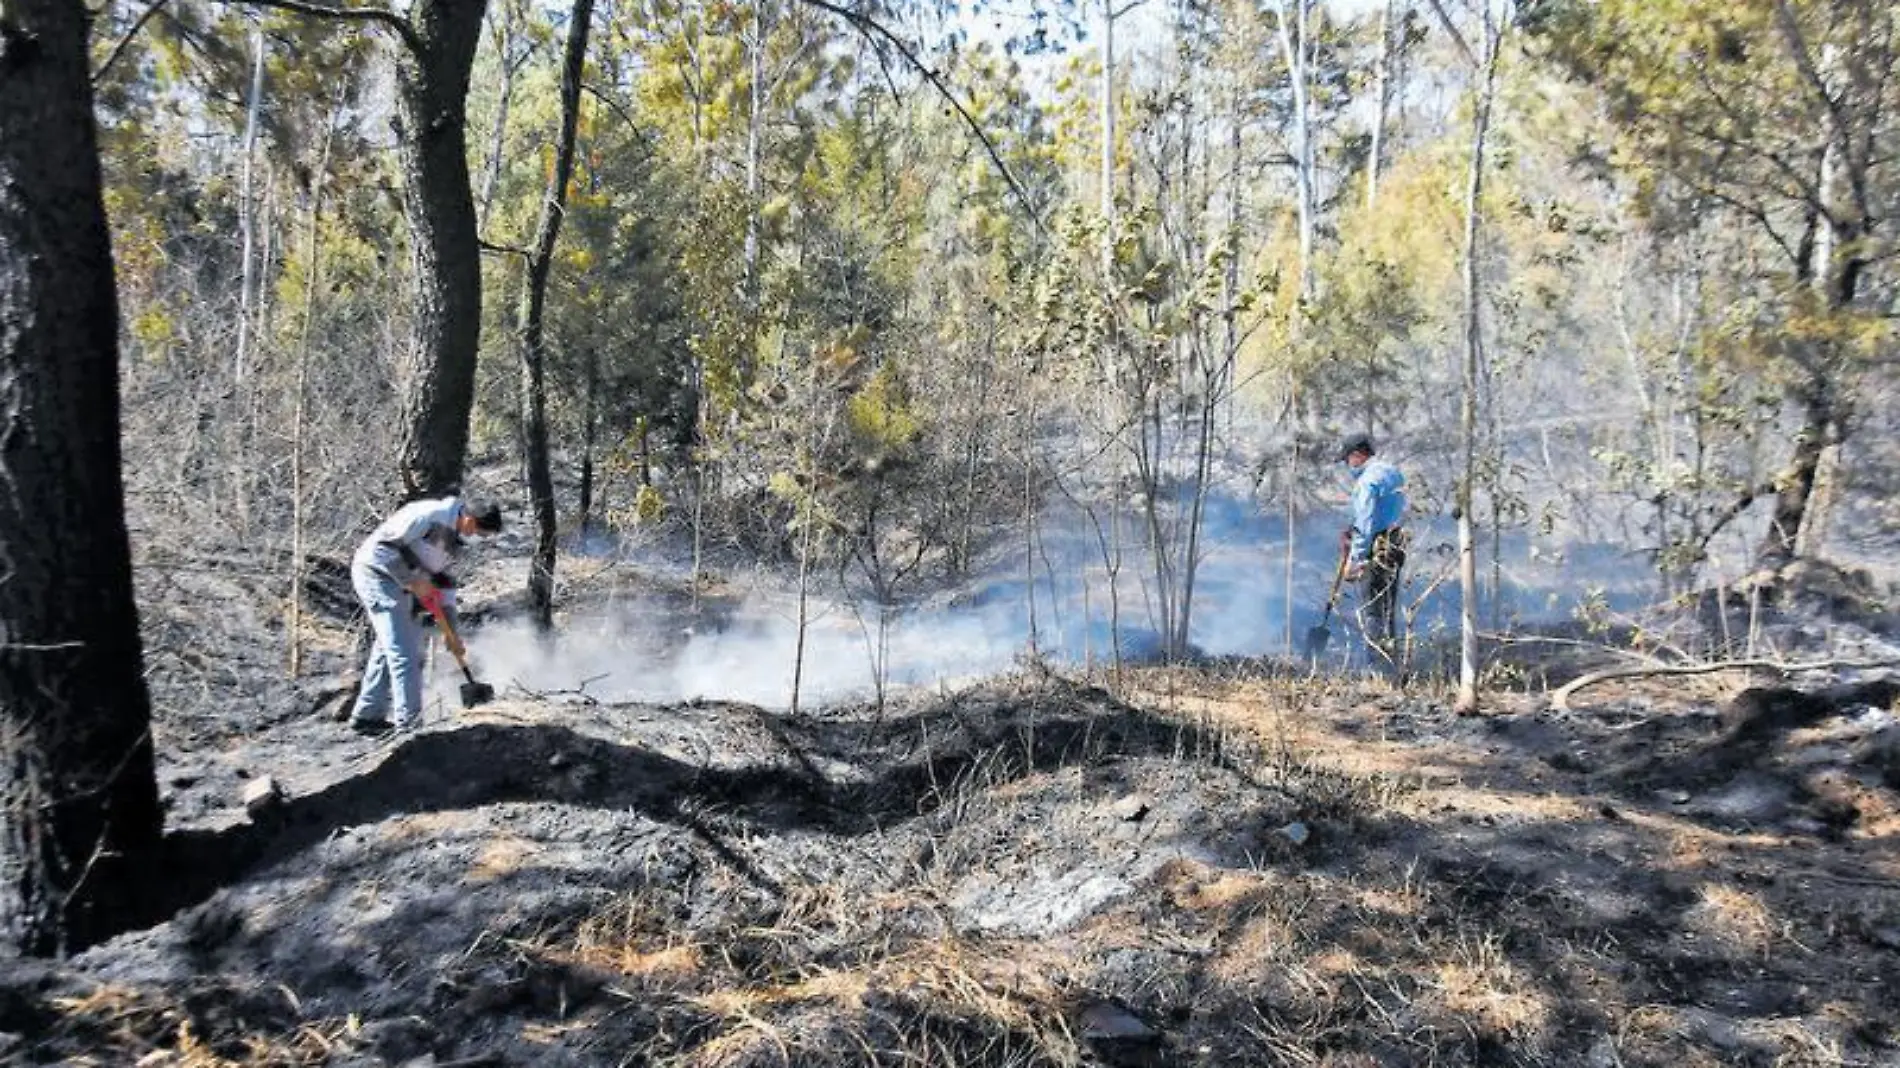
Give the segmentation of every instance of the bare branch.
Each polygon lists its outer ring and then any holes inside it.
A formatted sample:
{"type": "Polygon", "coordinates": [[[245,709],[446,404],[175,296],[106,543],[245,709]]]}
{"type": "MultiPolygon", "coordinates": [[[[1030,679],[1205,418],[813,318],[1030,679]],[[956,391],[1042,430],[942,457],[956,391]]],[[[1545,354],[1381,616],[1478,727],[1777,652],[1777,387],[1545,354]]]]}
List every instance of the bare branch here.
{"type": "Polygon", "coordinates": [[[581,87],[583,91],[587,93],[606,106],[630,128],[637,132],[641,131],[639,124],[625,106],[591,83],[583,82],[581,87]]]}
{"type": "Polygon", "coordinates": [[[1867,670],[1900,666],[1900,660],[1828,660],[1791,663],[1765,659],[1745,659],[1686,665],[1611,669],[1583,675],[1565,684],[1550,694],[1549,707],[1556,711],[1570,711],[1568,699],[1580,690],[1606,682],[1632,678],[1696,676],[1734,670],[1761,670],[1784,676],[1798,673],[1840,669],[1867,670]]]}
{"type": "MultiPolygon", "coordinates": [[[[1796,246],[1791,245],[1771,220],[1765,207],[1759,204],[1744,200],[1723,191],[1710,184],[1684,180],[1685,184],[1699,194],[1717,201],[1741,213],[1761,226],[1769,238],[1798,266],[1803,258],[1796,246]]],[[[1807,203],[1798,199],[1796,203],[1807,203]]]]}
{"type": "Polygon", "coordinates": [[[110,69],[145,25],[170,0],[153,0],[118,41],[106,58],[90,76],[90,82],[95,86],[110,69]]]}
{"type": "Polygon", "coordinates": [[[1870,212],[1870,206],[1865,167],[1854,158],[1855,140],[1852,136],[1850,117],[1842,100],[1830,90],[1822,74],[1815,64],[1807,43],[1793,12],[1786,0],[1776,0],[1777,22],[1798,70],[1824,104],[1833,130],[1833,137],[1844,156],[1848,180],[1854,191],[1855,205],[1864,219],[1870,212]]]}
{"type": "Polygon", "coordinates": [[[1702,544],[1698,549],[1697,563],[1706,558],[1706,547],[1726,527],[1751,507],[1756,500],[1778,493],[1779,488],[1773,481],[1743,490],[1740,496],[1720,513],[1711,519],[1710,523],[1702,532],[1702,544]]]}
{"type": "Polygon", "coordinates": [[[427,51],[427,46],[415,29],[407,20],[389,10],[371,7],[359,8],[346,8],[295,0],[219,0],[227,5],[261,7],[321,18],[343,21],[365,22],[383,26],[395,32],[414,55],[421,56],[427,51]]]}
{"type": "Polygon", "coordinates": [[[482,239],[477,242],[480,251],[491,254],[506,255],[519,257],[525,260],[529,258],[530,254],[528,250],[520,247],[498,244],[482,239]]]}
{"type": "MultiPolygon", "coordinates": [[[[1480,66],[1479,58],[1457,29],[1440,0],[1429,0],[1429,4],[1441,24],[1458,48],[1466,61],[1474,70],[1480,66]]],[[[1490,0],[1481,0],[1482,3],[1490,0]]]]}
{"type": "Polygon", "coordinates": [[[909,65],[919,72],[956,111],[966,125],[983,145],[992,162],[1018,199],[1040,235],[1050,237],[1037,209],[1002,157],[994,142],[935,70],[924,64],[905,42],[890,30],[871,18],[826,0],[799,0],[803,3],[839,16],[861,33],[869,37],[880,38],[894,47],[909,65]]]}
{"type": "MultiPolygon", "coordinates": [[[[1835,220],[1827,205],[1825,196],[1816,179],[1802,173],[1780,153],[1731,137],[1726,137],[1709,128],[1685,125],[1685,130],[1693,136],[1746,156],[1753,156],[1768,163],[1788,180],[1799,195],[1788,195],[1789,199],[1807,204],[1831,222],[1835,220]]],[[[1697,77],[1704,90],[1725,116],[1736,123],[1746,125],[1751,117],[1728,99],[1710,77],[1706,69],[1699,69],[1697,77]]]]}

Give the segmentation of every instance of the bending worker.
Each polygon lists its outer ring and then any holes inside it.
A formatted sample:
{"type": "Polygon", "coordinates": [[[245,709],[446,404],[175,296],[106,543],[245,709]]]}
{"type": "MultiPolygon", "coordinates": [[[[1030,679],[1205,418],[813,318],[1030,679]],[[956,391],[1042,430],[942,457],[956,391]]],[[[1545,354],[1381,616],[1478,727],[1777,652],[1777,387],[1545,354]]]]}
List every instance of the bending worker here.
{"type": "MultiPolygon", "coordinates": [[[[352,562],[352,582],[373,630],[373,642],[350,723],[358,733],[381,734],[391,729],[406,730],[416,727],[422,707],[421,627],[410,611],[410,595],[433,614],[442,610],[445,594],[453,590],[453,581],[448,572],[451,551],[459,536],[496,534],[503,527],[500,507],[492,502],[470,503],[457,496],[415,501],[400,508],[372,532],[358,548],[352,562]]],[[[457,634],[445,629],[444,640],[458,658],[465,654],[457,634]]]]}
{"type": "Polygon", "coordinates": [[[1401,575],[1406,557],[1406,539],[1401,525],[1407,502],[1403,491],[1404,477],[1395,465],[1376,457],[1370,436],[1359,434],[1346,438],[1338,457],[1348,465],[1354,481],[1351,500],[1352,524],[1342,535],[1347,560],[1345,578],[1352,581],[1364,580],[1364,593],[1359,611],[1359,623],[1371,649],[1390,662],[1394,656],[1398,634],[1397,606],[1401,575]]]}

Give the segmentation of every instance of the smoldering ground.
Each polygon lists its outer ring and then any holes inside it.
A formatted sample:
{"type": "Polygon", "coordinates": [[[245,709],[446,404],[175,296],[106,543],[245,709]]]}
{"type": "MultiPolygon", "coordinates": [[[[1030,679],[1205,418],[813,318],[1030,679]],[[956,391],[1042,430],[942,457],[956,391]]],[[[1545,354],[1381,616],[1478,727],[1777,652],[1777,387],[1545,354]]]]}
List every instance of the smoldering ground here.
{"type": "MultiPolygon", "coordinates": [[[[1011,670],[1028,659],[1082,668],[1165,660],[1162,587],[1185,590],[1185,571],[1157,569],[1140,514],[1053,508],[1041,517],[1033,538],[1002,539],[985,554],[981,570],[954,589],[900,588],[895,603],[881,605],[862,594],[849,570],[811,577],[804,598],[785,574],[752,567],[713,570],[697,598],[690,594],[690,573],[678,562],[636,552],[628,555],[611,590],[571,602],[549,635],[505,611],[472,633],[469,644],[477,675],[507,690],[612,702],[742,701],[773,709],[806,703],[858,700],[897,688],[953,686],[1011,670]]],[[[1337,561],[1340,515],[1329,511],[1298,520],[1289,562],[1286,516],[1269,514],[1251,497],[1210,494],[1197,547],[1187,647],[1176,658],[1295,658],[1298,639],[1318,620],[1337,561]]],[[[1510,562],[1485,576],[1485,605],[1492,623],[1515,628],[1571,619],[1587,604],[1635,605],[1651,592],[1638,560],[1516,533],[1503,543],[1510,562]]],[[[1428,642],[1453,632],[1458,612],[1453,528],[1443,518],[1426,515],[1412,519],[1413,545],[1402,604],[1416,640],[1428,642]]],[[[1334,624],[1340,635],[1322,669],[1351,669],[1365,662],[1353,629],[1358,592],[1347,587],[1334,624]]],[[[431,675],[432,698],[452,705],[461,676],[452,661],[437,655],[431,675]]]]}

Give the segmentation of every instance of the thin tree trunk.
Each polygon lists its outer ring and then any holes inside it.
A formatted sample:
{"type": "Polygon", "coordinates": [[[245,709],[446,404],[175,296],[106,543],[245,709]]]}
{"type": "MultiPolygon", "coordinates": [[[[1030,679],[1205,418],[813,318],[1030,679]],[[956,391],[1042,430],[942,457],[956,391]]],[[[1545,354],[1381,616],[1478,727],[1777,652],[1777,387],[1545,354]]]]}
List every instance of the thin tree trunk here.
{"type": "Polygon", "coordinates": [[[257,199],[254,179],[256,147],[265,72],[265,47],[261,23],[253,26],[252,43],[253,65],[246,111],[246,122],[242,140],[239,214],[240,248],[240,302],[232,368],[233,380],[242,384],[249,372],[249,348],[255,320],[254,298],[258,285],[257,254],[257,199]]]}
{"type": "MultiPolygon", "coordinates": [[[[1038,516],[1034,474],[1034,458],[1037,395],[1032,388],[1029,393],[1023,428],[1023,459],[1024,551],[1024,576],[1026,595],[1026,622],[1030,657],[1038,657],[1040,648],[1036,602],[1034,564],[1038,516]]],[[[1087,587],[1087,578],[1085,570],[1082,579],[1085,592],[1087,587]]]]}
{"type": "Polygon", "coordinates": [[[1182,569],[1183,575],[1176,631],[1180,650],[1183,654],[1188,650],[1194,589],[1198,571],[1200,540],[1213,458],[1215,417],[1220,399],[1214,370],[1209,367],[1203,378],[1195,444],[1195,476],[1182,569]]]}
{"type": "MultiPolygon", "coordinates": [[[[810,620],[810,575],[816,525],[815,502],[807,500],[806,513],[801,531],[796,606],[794,660],[788,713],[794,718],[799,716],[805,664],[805,656],[810,620]]],[[[808,492],[816,494],[815,482],[808,492]]]]}
{"type": "Polygon", "coordinates": [[[1151,608],[1150,617],[1161,637],[1164,654],[1171,660],[1174,653],[1173,640],[1174,606],[1178,591],[1171,551],[1171,542],[1161,517],[1162,467],[1165,461],[1164,425],[1160,385],[1156,384],[1147,391],[1149,398],[1138,426],[1137,449],[1137,473],[1142,490],[1143,513],[1155,583],[1154,593],[1155,603],[1151,608]]]}
{"type": "Polygon", "coordinates": [[[55,955],[77,950],[153,918],[162,828],[121,476],[118,316],[88,70],[88,15],[84,6],[59,0],[13,0],[0,10],[0,310],[0,554],[6,573],[0,585],[0,955],[55,955]]]}
{"type": "Polygon", "coordinates": [[[1291,657],[1296,654],[1293,600],[1290,593],[1294,588],[1295,567],[1297,556],[1297,482],[1299,470],[1299,437],[1297,423],[1299,392],[1297,378],[1289,370],[1288,399],[1288,421],[1291,443],[1287,453],[1284,476],[1285,509],[1285,545],[1283,557],[1282,590],[1288,593],[1283,599],[1283,624],[1286,654],[1291,657]]]}
{"type": "MultiPolygon", "coordinates": [[[[818,495],[820,491],[818,460],[830,443],[835,417],[829,408],[824,419],[811,421],[808,442],[801,464],[807,476],[804,498],[799,502],[804,513],[801,525],[797,587],[795,645],[789,711],[794,718],[800,714],[807,642],[811,619],[810,602],[810,577],[817,544],[818,512],[818,495]]],[[[808,361],[806,390],[808,397],[815,397],[818,391],[816,361],[808,361]]]]}
{"type": "Polygon", "coordinates": [[[1378,26],[1379,46],[1375,72],[1374,109],[1368,165],[1366,195],[1366,207],[1369,212],[1376,208],[1390,90],[1391,40],[1391,19],[1394,0],[1382,0],[1378,26]]]}
{"type": "Polygon", "coordinates": [[[543,199],[534,242],[529,252],[526,283],[518,329],[518,347],[526,378],[525,430],[531,510],[535,527],[535,541],[527,578],[531,616],[543,631],[552,627],[552,596],[556,551],[556,512],[553,497],[546,408],[544,329],[546,293],[553,255],[565,208],[566,191],[573,170],[583,71],[594,0],[574,0],[560,84],[561,116],[553,169],[543,199]]]}
{"type": "Polygon", "coordinates": [[[1236,86],[1232,101],[1232,116],[1229,134],[1230,165],[1225,238],[1228,254],[1225,276],[1223,363],[1220,387],[1226,402],[1224,407],[1229,435],[1233,428],[1235,390],[1233,386],[1239,348],[1238,308],[1241,255],[1241,227],[1243,196],[1242,169],[1243,140],[1242,109],[1239,90],[1236,86]]]}
{"type": "Polygon", "coordinates": [[[764,57],[768,30],[765,17],[765,0],[755,0],[753,10],[753,38],[750,51],[749,103],[746,136],[745,168],[747,211],[743,250],[743,292],[747,316],[754,316],[759,306],[759,263],[761,255],[762,201],[762,183],[761,164],[765,97],[765,68],[764,57]]]}
{"type": "Polygon", "coordinates": [[[1276,0],[1278,12],[1278,33],[1291,84],[1299,258],[1300,262],[1299,297],[1308,300],[1313,292],[1313,242],[1314,220],[1313,156],[1310,127],[1310,12],[1312,0],[1276,0]]]}
{"type": "Polygon", "coordinates": [[[501,173],[507,126],[516,76],[521,66],[511,54],[514,31],[514,0],[503,0],[499,27],[496,36],[497,63],[500,68],[497,110],[491,127],[488,152],[478,210],[478,232],[486,232],[501,173]]]}
{"type": "MultiPolygon", "coordinates": [[[[1308,94],[1308,14],[1311,0],[1276,0],[1278,36],[1291,85],[1299,265],[1298,298],[1302,303],[1313,296],[1313,198],[1311,145],[1308,94]]],[[[1288,454],[1286,469],[1286,544],[1284,558],[1284,589],[1292,590],[1296,559],[1299,387],[1290,370],[1288,418],[1295,444],[1288,454]]],[[[1284,605],[1283,620],[1287,653],[1294,654],[1293,606],[1290,596],[1284,605]]],[[[1300,318],[1296,318],[1293,329],[1299,330],[1300,318]]]]}
{"type": "Polygon", "coordinates": [[[1477,678],[1477,579],[1475,542],[1472,513],[1477,451],[1477,408],[1482,337],[1480,307],[1481,206],[1485,149],[1495,91],[1495,79],[1501,44],[1501,31],[1491,9],[1491,0],[1483,0],[1482,13],[1485,53],[1476,74],[1479,82],[1468,180],[1463,258],[1464,312],[1463,394],[1461,401],[1462,474],[1457,487],[1457,524],[1461,599],[1460,614],[1460,685],[1455,707],[1459,712],[1470,714],[1478,709],[1477,678]]]}
{"type": "Polygon", "coordinates": [[[305,437],[309,387],[310,337],[315,315],[316,296],[321,282],[319,233],[323,189],[326,182],[337,121],[341,114],[343,98],[340,91],[326,126],[315,173],[312,178],[305,248],[306,281],[299,334],[291,432],[292,470],[292,536],[289,623],[287,627],[289,674],[292,679],[300,677],[303,664],[302,627],[306,546],[305,437]]]}
{"type": "Polygon", "coordinates": [[[705,95],[704,88],[703,40],[705,19],[702,7],[700,16],[694,19],[689,51],[692,65],[689,73],[684,77],[691,103],[692,125],[692,148],[696,166],[696,172],[703,181],[709,175],[709,159],[704,128],[705,95]]]}
{"type": "Polygon", "coordinates": [[[257,421],[258,391],[250,381],[253,339],[260,319],[261,279],[269,275],[259,262],[266,256],[260,245],[259,215],[261,207],[256,178],[256,146],[261,112],[265,66],[265,48],[261,24],[254,24],[251,44],[253,61],[242,147],[239,214],[240,244],[240,289],[233,360],[233,396],[245,396],[234,423],[236,449],[231,468],[231,515],[240,543],[249,540],[250,499],[256,473],[252,453],[257,421]]]}
{"type": "Polygon", "coordinates": [[[1099,103],[1101,134],[1099,169],[1099,200],[1104,229],[1101,257],[1104,285],[1109,284],[1113,277],[1113,225],[1115,217],[1114,190],[1114,155],[1115,133],[1114,94],[1114,24],[1117,14],[1113,7],[1114,0],[1102,0],[1102,69],[1099,90],[1099,103]]]}
{"type": "Polygon", "coordinates": [[[578,525],[584,538],[593,524],[594,489],[596,465],[595,454],[598,422],[599,358],[597,349],[590,345],[584,356],[585,378],[582,427],[582,460],[579,492],[578,525]]]}

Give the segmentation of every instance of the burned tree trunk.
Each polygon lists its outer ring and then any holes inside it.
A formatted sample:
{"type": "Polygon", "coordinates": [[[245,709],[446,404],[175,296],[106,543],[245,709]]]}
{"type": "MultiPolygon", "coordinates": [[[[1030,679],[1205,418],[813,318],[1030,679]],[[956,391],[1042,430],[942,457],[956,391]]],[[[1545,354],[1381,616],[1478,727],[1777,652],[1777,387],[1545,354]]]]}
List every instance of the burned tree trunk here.
{"type": "Polygon", "coordinates": [[[399,79],[402,164],[405,178],[405,202],[418,286],[410,378],[403,399],[403,436],[399,463],[405,491],[412,496],[443,492],[459,486],[465,464],[473,399],[482,302],[477,225],[466,152],[466,102],[472,66],[482,27],[486,0],[418,0],[411,12],[399,79]]]}
{"type": "Polygon", "coordinates": [[[531,615],[542,629],[552,626],[552,596],[556,549],[556,513],[553,497],[546,412],[545,356],[545,300],[553,254],[565,208],[566,188],[572,174],[583,70],[594,0],[574,0],[561,77],[561,130],[557,141],[553,170],[543,199],[534,244],[528,255],[527,279],[518,326],[518,346],[527,379],[525,422],[530,496],[536,536],[528,580],[531,615]]]}
{"type": "Polygon", "coordinates": [[[577,526],[585,539],[593,525],[595,470],[595,453],[599,415],[599,378],[598,353],[590,346],[584,357],[584,387],[582,422],[581,465],[578,493],[578,509],[577,526]]]}
{"type": "MultiPolygon", "coordinates": [[[[1794,364],[1803,372],[1790,388],[1790,397],[1799,407],[1802,422],[1795,435],[1788,461],[1775,478],[1773,513],[1757,553],[1759,562],[1768,567],[1785,563],[1796,557],[1805,527],[1815,520],[1816,488],[1826,450],[1840,443],[1844,426],[1852,410],[1852,392],[1843,384],[1851,381],[1855,359],[1838,338],[1796,340],[1794,364]]],[[[1866,262],[1858,250],[1872,234],[1871,224],[1864,219],[1849,223],[1823,224],[1820,233],[1827,234],[1824,270],[1817,276],[1808,263],[1801,264],[1797,276],[1814,285],[1821,295],[1829,318],[1855,315],[1866,262]],[[1840,232],[1829,234],[1829,227],[1837,227],[1840,232]]]]}
{"type": "Polygon", "coordinates": [[[0,954],[52,955],[84,947],[137,922],[161,841],[162,817],[158,802],[121,483],[116,302],[88,77],[86,8],[63,0],[13,0],[0,10],[0,954]]]}
{"type": "Polygon", "coordinates": [[[1772,517],[1757,554],[1760,563],[1767,566],[1782,564],[1794,559],[1802,528],[1807,519],[1824,452],[1835,435],[1832,407],[1824,396],[1811,396],[1804,401],[1802,427],[1797,431],[1788,463],[1776,477],[1772,517]]]}

